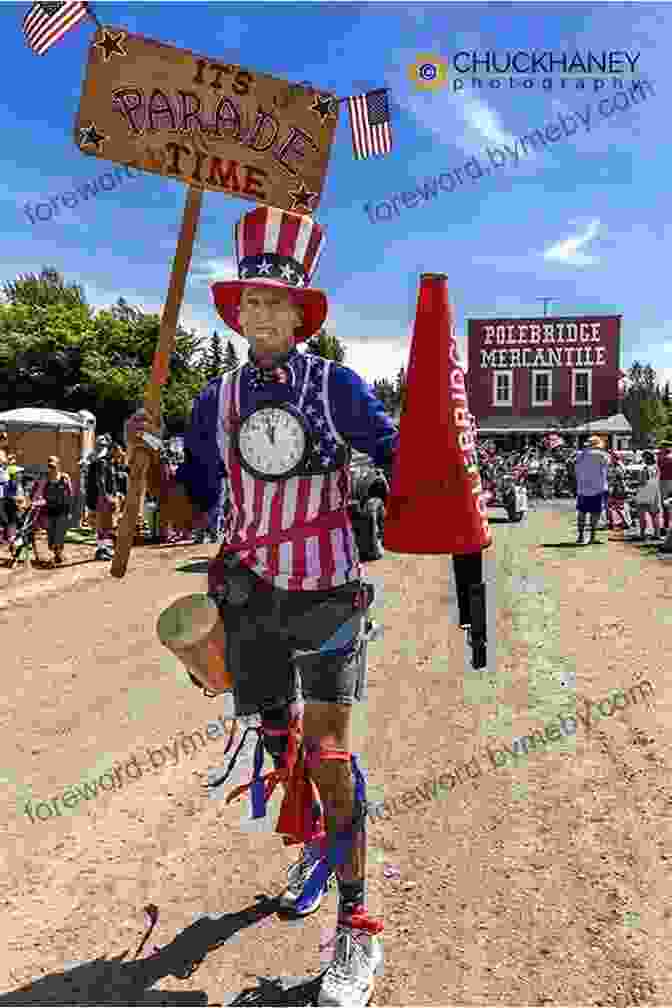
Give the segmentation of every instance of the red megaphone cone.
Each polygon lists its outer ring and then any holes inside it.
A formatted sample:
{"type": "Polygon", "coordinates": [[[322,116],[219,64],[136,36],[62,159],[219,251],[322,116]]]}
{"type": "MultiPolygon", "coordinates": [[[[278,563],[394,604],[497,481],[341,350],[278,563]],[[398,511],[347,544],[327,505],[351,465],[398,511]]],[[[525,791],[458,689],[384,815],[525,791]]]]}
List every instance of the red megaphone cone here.
{"type": "Polygon", "coordinates": [[[406,399],[400,422],[400,434],[384,528],[384,547],[391,552],[410,554],[473,554],[490,545],[492,540],[487,517],[487,507],[479,474],[474,437],[470,421],[463,369],[458,359],[452,315],[447,290],[447,277],[443,274],[422,274],[406,386],[406,399]]]}

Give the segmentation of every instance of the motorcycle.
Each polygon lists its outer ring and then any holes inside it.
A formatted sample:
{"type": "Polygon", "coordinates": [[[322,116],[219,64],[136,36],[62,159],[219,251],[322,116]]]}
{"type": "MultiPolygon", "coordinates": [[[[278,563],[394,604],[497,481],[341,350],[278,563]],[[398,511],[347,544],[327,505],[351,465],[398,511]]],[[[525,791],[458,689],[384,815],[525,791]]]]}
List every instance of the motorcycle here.
{"type": "Polygon", "coordinates": [[[499,467],[493,472],[482,475],[482,480],[486,495],[487,502],[489,507],[501,507],[506,510],[510,521],[521,522],[528,510],[528,498],[524,482],[520,480],[519,475],[512,472],[506,472],[499,467]]]}
{"type": "Polygon", "coordinates": [[[557,465],[554,477],[554,496],[558,498],[572,496],[572,492],[569,475],[565,465],[561,463],[557,465]]]}

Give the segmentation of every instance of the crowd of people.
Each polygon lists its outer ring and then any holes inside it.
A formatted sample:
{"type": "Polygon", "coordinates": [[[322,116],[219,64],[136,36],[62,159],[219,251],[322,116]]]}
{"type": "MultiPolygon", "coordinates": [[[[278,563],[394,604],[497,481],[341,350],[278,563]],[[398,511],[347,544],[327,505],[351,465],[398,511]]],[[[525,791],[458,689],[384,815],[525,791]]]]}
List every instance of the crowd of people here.
{"type": "MultiPolygon", "coordinates": [[[[592,436],[580,451],[561,444],[544,444],[520,451],[504,451],[489,440],[478,445],[479,464],[485,489],[495,486],[500,475],[512,472],[516,480],[526,486],[531,497],[577,497],[578,544],[584,544],[587,523],[590,543],[597,542],[597,528],[634,531],[633,539],[662,541],[661,550],[672,554],[672,442],[663,442],[657,451],[647,450],[632,453],[627,466],[621,453],[606,449],[600,437],[592,436]]],[[[78,479],[62,470],[60,458],[51,455],[46,462],[46,475],[29,482],[15,455],[0,444],[0,543],[13,548],[15,542],[28,538],[20,530],[28,530],[35,550],[33,532],[46,532],[52,567],[63,564],[66,534],[72,526],[77,482],[84,502],[80,522],[81,528],[96,532],[95,560],[112,560],[117,527],[124,513],[128,489],[129,467],[125,446],[107,434],[97,437],[94,451],[81,460],[78,479]]],[[[160,488],[147,493],[138,522],[138,532],[148,541],[164,544],[220,542],[222,533],[225,498],[209,513],[207,526],[195,530],[176,528],[162,518],[159,507],[160,488]]],[[[168,486],[183,458],[174,445],[165,442],[159,454],[159,484],[168,486]]]]}
{"type": "Polygon", "coordinates": [[[585,544],[586,524],[590,525],[588,543],[597,542],[597,531],[600,526],[613,530],[634,530],[633,540],[646,541],[649,537],[656,541],[663,540],[662,552],[672,552],[672,442],[663,441],[657,450],[633,451],[627,465],[623,453],[606,448],[601,438],[593,434],[581,449],[572,449],[560,444],[552,446],[548,444],[516,452],[502,452],[490,441],[478,446],[480,471],[486,488],[494,483],[501,472],[512,472],[517,480],[526,486],[530,495],[543,497],[570,496],[577,498],[578,545],[585,544]]]}
{"type": "MultiPolygon", "coordinates": [[[[64,564],[66,535],[73,526],[75,505],[78,494],[83,498],[79,528],[96,533],[95,560],[112,560],[118,525],[124,514],[128,490],[129,466],[126,448],[106,433],[96,438],[95,449],[79,462],[80,473],[76,476],[63,471],[60,458],[51,455],[46,461],[46,475],[30,479],[13,454],[0,444],[0,544],[9,548],[11,557],[20,549],[26,556],[31,548],[36,559],[42,562],[37,553],[36,534],[45,533],[51,558],[45,562],[50,567],[64,564]]],[[[220,540],[223,517],[221,505],[209,515],[207,526],[196,530],[176,528],[161,518],[158,491],[154,497],[147,492],[137,523],[139,534],[149,541],[164,544],[183,542],[214,543],[220,540]]],[[[181,454],[166,442],[159,454],[161,482],[168,481],[181,461],[181,454]]]]}

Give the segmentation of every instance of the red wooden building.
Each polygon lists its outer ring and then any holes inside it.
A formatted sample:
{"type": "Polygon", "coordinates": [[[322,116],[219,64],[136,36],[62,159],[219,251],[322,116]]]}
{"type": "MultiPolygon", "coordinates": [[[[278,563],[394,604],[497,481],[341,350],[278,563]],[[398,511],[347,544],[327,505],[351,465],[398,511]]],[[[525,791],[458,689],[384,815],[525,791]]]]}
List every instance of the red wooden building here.
{"type": "Polygon", "coordinates": [[[622,315],[468,320],[467,342],[468,368],[466,378],[470,410],[474,416],[481,436],[508,442],[512,448],[540,440],[546,433],[558,432],[575,441],[581,432],[594,431],[608,433],[612,446],[620,448],[629,445],[630,424],[619,413],[620,343],[622,315]]]}

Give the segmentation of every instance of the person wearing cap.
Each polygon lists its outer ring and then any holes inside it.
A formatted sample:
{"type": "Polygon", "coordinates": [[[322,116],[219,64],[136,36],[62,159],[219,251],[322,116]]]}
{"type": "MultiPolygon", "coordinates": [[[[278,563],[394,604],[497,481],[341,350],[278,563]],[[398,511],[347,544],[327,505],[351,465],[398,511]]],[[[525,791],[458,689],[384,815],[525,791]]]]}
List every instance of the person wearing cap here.
{"type": "Polygon", "coordinates": [[[63,564],[63,552],[66,534],[72,515],[73,490],[70,477],[60,469],[60,458],[51,455],[47,461],[47,476],[37,479],[31,488],[29,498],[30,506],[35,509],[34,531],[47,531],[48,546],[53,555],[50,566],[63,564]]]}
{"type": "MultiPolygon", "coordinates": [[[[219,316],[251,346],[246,364],[211,381],[194,402],[184,442],[185,460],[176,473],[176,484],[161,506],[179,527],[201,519],[218,503],[224,478],[228,489],[224,542],[209,572],[209,588],[224,624],[236,717],[261,714],[261,740],[279,772],[294,758],[297,737],[324,810],[330,861],[313,833],[316,805],[301,819],[303,849],[280,898],[281,909],[303,916],[320,908],[329,876],[337,875],[339,906],[333,961],[324,975],[317,1004],[355,1007],[367,1004],[382,957],[381,924],[366,907],[366,803],[363,776],[352,750],[352,705],[365,697],[367,594],[350,514],[350,448],[364,452],[388,472],[398,445],[398,431],[369,386],[350,368],[298,350],[296,346],[318,333],[327,315],[327,296],[309,285],[326,240],[322,229],[311,217],[262,206],[244,215],[235,230],[239,280],[213,284],[213,297],[219,316]],[[331,653],[319,651],[338,629],[345,643],[331,653]],[[230,593],[233,578],[246,585],[241,601],[230,593]]],[[[127,421],[127,438],[140,446],[143,432],[159,433],[142,410],[127,421]]],[[[293,794],[290,778],[282,809],[293,794]]],[[[298,829],[287,842],[298,843],[298,829]]]]}
{"type": "Polygon", "coordinates": [[[86,502],[88,510],[95,514],[96,540],[96,548],[95,559],[110,561],[113,557],[114,541],[113,532],[114,516],[117,505],[117,484],[114,465],[111,455],[112,438],[105,434],[96,438],[93,458],[88,468],[86,492],[86,502]]]}
{"type": "Polygon", "coordinates": [[[577,488],[578,545],[584,545],[586,516],[589,515],[590,525],[590,544],[599,543],[596,535],[598,523],[606,502],[608,489],[608,458],[603,449],[602,439],[594,435],[589,437],[583,450],[578,454],[575,465],[577,488]]]}

